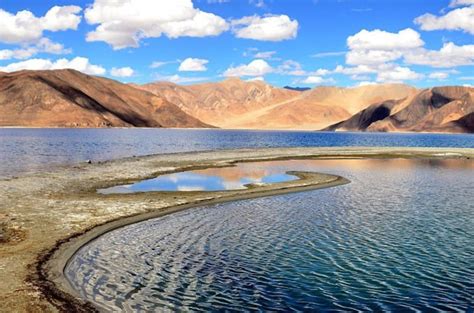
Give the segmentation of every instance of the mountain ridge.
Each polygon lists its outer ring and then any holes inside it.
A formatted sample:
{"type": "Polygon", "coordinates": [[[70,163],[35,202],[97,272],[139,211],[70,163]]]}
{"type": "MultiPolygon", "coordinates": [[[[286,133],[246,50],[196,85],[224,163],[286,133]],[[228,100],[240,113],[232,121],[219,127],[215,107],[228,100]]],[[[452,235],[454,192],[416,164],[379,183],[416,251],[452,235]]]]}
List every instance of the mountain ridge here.
{"type": "Polygon", "coordinates": [[[177,127],[192,128],[215,127],[230,129],[278,129],[301,130],[402,132],[474,132],[474,87],[448,86],[419,89],[403,84],[386,84],[351,87],[322,86],[302,91],[276,87],[262,81],[245,81],[235,77],[216,82],[182,85],[169,82],[154,82],[142,85],[126,84],[107,78],[87,75],[73,70],[52,70],[48,71],[23,71],[8,73],[0,73],[0,126],[49,127],[177,127]]]}

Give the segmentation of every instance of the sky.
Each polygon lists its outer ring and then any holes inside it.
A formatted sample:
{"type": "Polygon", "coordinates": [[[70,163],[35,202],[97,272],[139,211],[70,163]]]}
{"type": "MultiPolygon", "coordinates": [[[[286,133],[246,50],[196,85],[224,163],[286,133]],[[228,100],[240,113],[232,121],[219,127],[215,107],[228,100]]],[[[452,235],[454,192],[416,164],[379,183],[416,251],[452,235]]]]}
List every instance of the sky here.
{"type": "Polygon", "coordinates": [[[236,76],[246,80],[263,80],[275,86],[315,87],[321,85],[333,85],[349,87],[378,83],[405,83],[420,87],[444,85],[474,85],[474,0],[84,0],[0,0],[0,71],[9,72],[25,69],[51,69],[72,68],[89,74],[109,77],[124,82],[146,83],[153,81],[168,81],[184,84],[219,81],[236,76]]]}

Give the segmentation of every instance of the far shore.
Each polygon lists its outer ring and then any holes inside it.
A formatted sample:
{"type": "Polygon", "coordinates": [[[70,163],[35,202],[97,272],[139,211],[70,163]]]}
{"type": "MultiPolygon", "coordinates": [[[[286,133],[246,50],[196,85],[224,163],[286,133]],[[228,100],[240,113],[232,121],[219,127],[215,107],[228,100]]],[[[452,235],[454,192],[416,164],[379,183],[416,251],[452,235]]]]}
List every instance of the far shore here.
{"type": "Polygon", "coordinates": [[[474,134],[465,132],[430,132],[420,131],[416,132],[408,131],[404,131],[396,130],[398,131],[376,132],[350,131],[339,130],[335,131],[320,130],[311,128],[294,129],[296,128],[232,128],[208,127],[192,128],[170,127],[95,127],[74,127],[52,126],[0,126],[0,129],[67,129],[74,130],[93,129],[97,130],[104,129],[160,129],[183,130],[210,130],[233,131],[257,131],[280,132],[309,132],[332,133],[354,133],[385,134],[433,134],[456,135],[474,135],[474,134]]]}
{"type": "Polygon", "coordinates": [[[130,194],[100,195],[96,189],[125,184],[167,173],[196,169],[230,166],[238,162],[247,162],[298,159],[404,158],[443,159],[474,159],[474,149],[464,148],[447,148],[341,147],[337,148],[282,148],[225,150],[168,154],[133,157],[92,164],[83,163],[46,172],[5,179],[0,179],[0,267],[3,282],[0,286],[0,312],[20,311],[49,312],[90,312],[98,309],[91,304],[83,301],[69,285],[63,274],[64,266],[78,248],[104,233],[128,224],[201,205],[328,187],[349,183],[345,178],[328,174],[295,172],[299,180],[251,188],[243,190],[211,192],[157,192],[130,194]]]}

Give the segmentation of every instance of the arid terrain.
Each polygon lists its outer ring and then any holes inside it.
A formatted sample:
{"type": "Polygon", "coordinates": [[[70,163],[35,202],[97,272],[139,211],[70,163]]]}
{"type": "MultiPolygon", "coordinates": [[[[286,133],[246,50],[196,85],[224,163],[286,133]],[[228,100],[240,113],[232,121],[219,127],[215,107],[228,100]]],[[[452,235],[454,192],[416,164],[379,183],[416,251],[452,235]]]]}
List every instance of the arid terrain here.
{"type": "Polygon", "coordinates": [[[51,71],[24,71],[9,73],[0,73],[0,126],[53,127],[164,127],[193,128],[214,127],[230,129],[272,129],[350,131],[403,132],[433,132],[474,133],[474,88],[457,86],[420,89],[401,84],[378,84],[351,88],[329,87],[318,87],[307,90],[274,87],[262,81],[245,81],[238,78],[229,78],[219,82],[190,85],[179,85],[168,82],[158,82],[141,85],[123,83],[100,77],[86,75],[73,70],[55,70],[51,71]]]}
{"type": "Polygon", "coordinates": [[[186,127],[190,128],[199,127],[210,127],[195,118],[185,113],[175,105],[163,99],[152,94],[112,80],[100,77],[90,76],[74,70],[55,70],[53,71],[23,71],[11,73],[0,73],[0,126],[57,127],[186,127]]]}

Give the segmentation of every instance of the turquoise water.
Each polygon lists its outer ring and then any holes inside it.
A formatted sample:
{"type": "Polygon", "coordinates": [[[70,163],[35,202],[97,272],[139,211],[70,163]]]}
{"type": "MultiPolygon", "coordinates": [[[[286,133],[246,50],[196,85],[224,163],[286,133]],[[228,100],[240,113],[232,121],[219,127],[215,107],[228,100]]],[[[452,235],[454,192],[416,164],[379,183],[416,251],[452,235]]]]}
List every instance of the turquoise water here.
{"type": "Polygon", "coordinates": [[[0,177],[8,177],[25,173],[43,171],[59,165],[68,165],[88,160],[97,161],[140,155],[221,149],[269,147],[322,146],[397,146],[440,147],[474,147],[474,135],[407,134],[365,133],[306,132],[274,131],[195,130],[165,129],[4,129],[0,128],[0,177]]]}
{"type": "Polygon", "coordinates": [[[98,190],[98,192],[104,194],[145,192],[156,191],[217,191],[247,189],[248,185],[253,184],[261,185],[285,182],[298,179],[297,176],[288,174],[283,170],[273,167],[271,163],[265,162],[259,162],[257,163],[244,163],[238,164],[234,167],[212,168],[208,169],[182,172],[158,176],[157,178],[144,180],[133,184],[117,186],[98,190]]]}
{"type": "Polygon", "coordinates": [[[278,312],[301,311],[391,311],[395,312],[438,311],[472,311],[474,304],[474,162],[467,160],[336,160],[299,161],[272,162],[274,168],[290,170],[310,170],[338,174],[351,180],[350,184],[327,189],[205,206],[127,226],[104,235],[82,248],[69,263],[65,272],[73,287],[85,298],[106,309],[138,311],[267,311],[278,312]]]}

